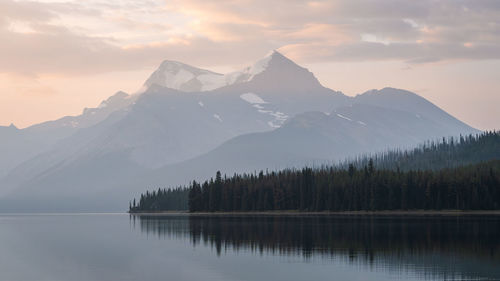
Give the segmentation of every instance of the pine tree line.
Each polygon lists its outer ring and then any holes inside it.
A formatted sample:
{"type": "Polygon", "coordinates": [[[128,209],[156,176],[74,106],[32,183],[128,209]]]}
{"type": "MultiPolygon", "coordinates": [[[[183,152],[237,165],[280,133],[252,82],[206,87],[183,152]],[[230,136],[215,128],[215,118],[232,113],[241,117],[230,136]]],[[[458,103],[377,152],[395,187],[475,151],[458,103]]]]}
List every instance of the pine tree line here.
{"type": "Polygon", "coordinates": [[[433,170],[456,167],[487,161],[491,160],[500,159],[500,131],[488,131],[480,134],[455,137],[443,138],[439,141],[428,141],[411,150],[394,149],[383,153],[367,154],[347,159],[338,164],[339,167],[347,168],[351,164],[358,168],[362,168],[367,165],[370,159],[374,161],[375,168],[384,169],[421,170],[433,170]]]}
{"type": "Polygon", "coordinates": [[[267,173],[237,175],[223,180],[218,172],[216,180],[200,184],[193,182],[189,188],[189,211],[194,212],[206,211],[210,212],[298,210],[303,211],[344,211],[367,210],[451,209],[470,210],[485,210],[500,209],[500,160],[458,168],[423,171],[379,170],[374,168],[372,161],[362,169],[357,169],[352,164],[348,170],[336,168],[314,170],[310,168],[267,173]]]}
{"type": "Polygon", "coordinates": [[[372,161],[362,169],[358,169],[352,165],[347,170],[338,168],[318,169],[305,168],[300,170],[288,170],[267,173],[235,175],[229,178],[222,178],[221,173],[217,173],[216,178],[201,184],[193,181],[188,188],[178,188],[171,190],[162,190],[142,195],[138,205],[131,207],[131,211],[153,211],[184,210],[188,207],[190,212],[210,212],[298,210],[303,211],[344,211],[367,210],[455,209],[466,210],[487,210],[500,209],[500,160],[456,168],[444,169],[435,171],[427,170],[408,171],[375,169],[372,161]]]}
{"type": "Polygon", "coordinates": [[[140,198],[137,203],[135,198],[129,204],[129,212],[145,212],[152,211],[150,212],[163,211],[184,210],[188,210],[188,195],[189,191],[188,188],[182,187],[171,189],[162,189],[160,188],[156,191],[151,192],[147,191],[145,194],[141,194],[140,198]]]}
{"type": "Polygon", "coordinates": [[[487,132],[480,135],[461,136],[457,138],[444,139],[440,142],[429,142],[411,151],[391,151],[386,153],[362,157],[335,166],[315,168],[291,169],[275,172],[235,175],[229,178],[217,173],[215,178],[201,183],[194,181],[187,187],[179,187],[173,190],[160,189],[156,192],[142,194],[138,205],[131,204],[130,211],[149,211],[188,210],[192,212],[297,210],[308,211],[383,210],[430,209],[458,209],[465,210],[488,209],[500,209],[500,197],[499,160],[480,164],[467,165],[491,159],[500,159],[500,132],[487,132]]]}

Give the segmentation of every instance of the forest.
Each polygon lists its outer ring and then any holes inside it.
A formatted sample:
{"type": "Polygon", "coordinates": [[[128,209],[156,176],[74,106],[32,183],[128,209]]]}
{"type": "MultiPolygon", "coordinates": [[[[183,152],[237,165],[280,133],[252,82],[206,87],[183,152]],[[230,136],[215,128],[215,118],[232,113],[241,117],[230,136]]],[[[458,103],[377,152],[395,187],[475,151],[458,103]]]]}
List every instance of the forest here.
{"type": "Polygon", "coordinates": [[[129,212],[148,211],[169,211],[188,210],[188,188],[182,187],[170,189],[159,189],[151,192],[147,191],[145,194],[141,194],[140,198],[138,202],[134,198],[129,204],[129,212]]]}
{"type": "Polygon", "coordinates": [[[201,183],[194,181],[188,186],[171,189],[161,189],[141,195],[139,202],[131,202],[130,212],[150,212],[174,210],[188,210],[192,212],[286,211],[290,210],[307,211],[338,211],[415,210],[419,209],[432,210],[454,209],[461,210],[487,210],[500,209],[500,132],[487,132],[480,135],[461,137],[457,139],[448,139],[438,143],[430,142],[410,151],[393,151],[378,155],[362,157],[336,166],[296,169],[236,175],[227,177],[218,172],[214,178],[201,183]]]}
{"type": "Polygon", "coordinates": [[[381,169],[420,170],[434,170],[457,167],[487,161],[500,159],[500,131],[489,131],[476,135],[471,135],[447,138],[443,138],[439,141],[428,141],[412,149],[393,149],[382,153],[368,154],[358,156],[351,159],[346,159],[336,166],[346,168],[351,164],[358,168],[362,168],[367,165],[371,159],[374,163],[375,167],[381,169]]]}

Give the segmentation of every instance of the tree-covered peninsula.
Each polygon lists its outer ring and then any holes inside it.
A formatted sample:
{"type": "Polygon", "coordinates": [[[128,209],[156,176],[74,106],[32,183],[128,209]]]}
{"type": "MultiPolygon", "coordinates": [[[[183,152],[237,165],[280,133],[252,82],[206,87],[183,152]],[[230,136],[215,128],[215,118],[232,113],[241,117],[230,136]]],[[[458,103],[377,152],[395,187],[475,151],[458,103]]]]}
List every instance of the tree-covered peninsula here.
{"type": "Polygon", "coordinates": [[[341,211],[416,210],[442,210],[446,209],[467,210],[500,210],[500,132],[488,132],[481,135],[463,137],[435,142],[430,142],[410,151],[392,151],[377,155],[368,156],[335,166],[315,168],[291,169],[260,173],[235,175],[227,177],[218,172],[214,178],[201,183],[194,181],[188,186],[171,189],[160,189],[142,194],[138,202],[131,202],[130,212],[155,212],[175,210],[188,210],[192,212],[221,212],[288,211],[292,210],[308,212],[341,211]]]}

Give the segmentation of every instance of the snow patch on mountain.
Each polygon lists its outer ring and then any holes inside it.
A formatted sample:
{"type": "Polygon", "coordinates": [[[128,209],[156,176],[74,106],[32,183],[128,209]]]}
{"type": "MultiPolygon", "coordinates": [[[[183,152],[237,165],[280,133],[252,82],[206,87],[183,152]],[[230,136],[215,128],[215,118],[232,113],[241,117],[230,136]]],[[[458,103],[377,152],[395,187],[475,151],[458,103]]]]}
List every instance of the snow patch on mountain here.
{"type": "Polygon", "coordinates": [[[241,71],[232,73],[229,73],[228,76],[232,78],[234,84],[238,79],[234,80],[237,78],[245,77],[245,79],[239,79],[242,83],[243,82],[251,81],[256,75],[261,73],[266,70],[270,62],[275,54],[280,54],[276,51],[273,51],[265,56],[265,57],[258,61],[254,64],[245,68],[241,71]]]}
{"type": "Polygon", "coordinates": [[[257,108],[257,111],[260,113],[272,116],[274,118],[272,121],[268,121],[267,124],[272,128],[278,128],[282,126],[285,121],[290,117],[284,113],[279,111],[267,110],[258,104],[254,104],[253,107],[257,108]]]}
{"type": "Polygon", "coordinates": [[[213,114],[213,117],[219,121],[219,122],[223,122],[222,118],[217,114],[213,114]]]}
{"type": "Polygon", "coordinates": [[[194,78],[195,76],[193,73],[189,72],[184,69],[179,69],[177,73],[170,73],[166,72],[165,75],[165,80],[166,84],[172,88],[180,88],[182,84],[183,84],[194,78]]]}
{"type": "Polygon", "coordinates": [[[256,94],[251,92],[240,95],[241,99],[250,104],[255,108],[256,108],[259,113],[265,114],[270,116],[274,119],[266,123],[272,128],[279,128],[289,117],[288,115],[282,112],[278,111],[277,112],[275,107],[274,110],[265,107],[273,106],[256,94]]]}
{"type": "Polygon", "coordinates": [[[267,102],[265,101],[259,96],[253,93],[246,93],[241,95],[240,94],[240,98],[244,100],[249,103],[254,104],[266,104],[267,102]]]}
{"type": "Polygon", "coordinates": [[[222,87],[226,85],[225,77],[224,76],[208,74],[204,74],[197,77],[197,79],[201,82],[201,86],[200,91],[209,91],[222,87]]]}
{"type": "Polygon", "coordinates": [[[349,118],[340,114],[336,114],[338,117],[349,121],[351,121],[353,120],[349,118]]]}
{"type": "Polygon", "coordinates": [[[186,92],[209,91],[221,87],[225,85],[225,79],[223,74],[221,74],[207,70],[198,68],[182,63],[175,61],[164,61],[160,66],[147,80],[144,85],[147,89],[153,85],[157,85],[186,92]]]}
{"type": "Polygon", "coordinates": [[[268,125],[273,128],[278,128],[282,126],[285,121],[289,118],[289,116],[283,113],[278,111],[279,112],[274,112],[268,113],[272,116],[276,118],[272,121],[268,122],[268,125]]]}

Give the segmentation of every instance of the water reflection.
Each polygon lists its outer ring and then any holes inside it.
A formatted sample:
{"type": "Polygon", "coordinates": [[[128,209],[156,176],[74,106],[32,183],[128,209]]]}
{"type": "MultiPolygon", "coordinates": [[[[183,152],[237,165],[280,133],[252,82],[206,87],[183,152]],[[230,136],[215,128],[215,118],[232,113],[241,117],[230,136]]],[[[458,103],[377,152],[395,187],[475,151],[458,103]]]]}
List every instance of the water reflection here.
{"type": "Polygon", "coordinates": [[[244,251],[267,255],[299,256],[308,261],[315,262],[328,260],[344,262],[348,264],[399,272],[403,275],[414,274],[423,279],[466,280],[500,280],[500,218],[486,216],[428,217],[374,217],[352,216],[304,216],[300,217],[276,216],[131,216],[132,223],[146,235],[153,235],[160,238],[172,238],[189,239],[193,246],[203,245],[212,247],[218,256],[230,251],[244,251]]]}

